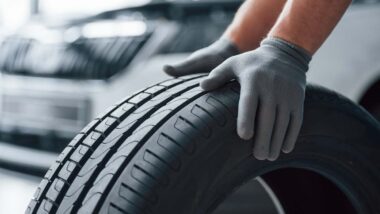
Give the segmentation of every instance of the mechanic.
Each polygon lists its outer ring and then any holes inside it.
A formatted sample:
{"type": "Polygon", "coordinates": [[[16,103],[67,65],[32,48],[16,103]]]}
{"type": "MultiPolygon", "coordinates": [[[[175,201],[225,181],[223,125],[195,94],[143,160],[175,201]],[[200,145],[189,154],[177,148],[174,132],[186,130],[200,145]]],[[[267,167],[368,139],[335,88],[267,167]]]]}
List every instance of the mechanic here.
{"type": "Polygon", "coordinates": [[[171,76],[179,76],[204,72],[210,72],[207,78],[201,81],[200,86],[205,90],[213,90],[235,78],[241,85],[237,123],[237,133],[242,139],[249,140],[254,138],[253,155],[260,160],[276,160],[282,151],[287,154],[293,150],[302,124],[306,81],[306,75],[312,56],[323,43],[334,28],[351,2],[350,0],[246,0],[235,15],[234,19],[220,39],[209,46],[193,53],[184,61],[174,65],[164,65],[164,71],[171,76]]]}

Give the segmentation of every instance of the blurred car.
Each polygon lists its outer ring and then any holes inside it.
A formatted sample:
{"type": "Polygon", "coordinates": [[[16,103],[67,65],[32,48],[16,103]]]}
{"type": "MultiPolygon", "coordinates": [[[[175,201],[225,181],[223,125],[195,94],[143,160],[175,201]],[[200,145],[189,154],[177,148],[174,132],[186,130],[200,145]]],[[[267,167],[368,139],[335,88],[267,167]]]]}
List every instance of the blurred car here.
{"type": "MultiPolygon", "coordinates": [[[[233,0],[193,1],[154,1],[142,5],[104,12],[93,16],[55,23],[43,18],[33,19],[16,33],[3,39],[0,48],[1,81],[0,92],[0,162],[42,171],[46,170],[56,155],[80,129],[108,107],[125,96],[147,86],[168,78],[161,70],[163,64],[176,62],[185,58],[190,53],[215,41],[231,21],[241,1],[233,0]]],[[[340,92],[371,111],[375,117],[380,118],[380,30],[380,4],[375,1],[357,1],[349,10],[332,34],[317,53],[312,62],[308,76],[309,82],[316,83],[340,92]]]]}

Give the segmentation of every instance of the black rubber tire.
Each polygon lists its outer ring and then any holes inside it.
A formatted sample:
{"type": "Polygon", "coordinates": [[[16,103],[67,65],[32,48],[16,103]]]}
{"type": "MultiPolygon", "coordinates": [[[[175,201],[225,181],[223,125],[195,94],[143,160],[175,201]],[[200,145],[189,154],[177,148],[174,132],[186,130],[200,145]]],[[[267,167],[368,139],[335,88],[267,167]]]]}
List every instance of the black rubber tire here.
{"type": "Polygon", "coordinates": [[[159,83],[125,99],[94,120],[75,137],[46,174],[28,208],[26,213],[195,213],[209,213],[230,193],[245,182],[257,176],[262,176],[278,197],[287,213],[355,213],[380,214],[380,125],[364,110],[343,97],[325,89],[311,86],[307,87],[305,105],[304,122],[295,150],[289,154],[282,154],[278,160],[273,162],[255,160],[251,154],[252,143],[238,138],[235,131],[239,87],[236,82],[231,82],[219,90],[208,93],[198,87],[201,76],[188,76],[159,83]]]}

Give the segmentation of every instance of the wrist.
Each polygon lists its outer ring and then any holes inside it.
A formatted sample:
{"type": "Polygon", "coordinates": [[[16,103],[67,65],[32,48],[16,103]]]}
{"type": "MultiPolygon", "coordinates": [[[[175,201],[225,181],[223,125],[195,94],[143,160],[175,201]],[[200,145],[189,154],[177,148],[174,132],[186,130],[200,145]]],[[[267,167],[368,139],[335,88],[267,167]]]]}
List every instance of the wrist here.
{"type": "Polygon", "coordinates": [[[241,53],[256,49],[260,45],[261,37],[257,37],[257,38],[253,35],[248,35],[247,32],[244,32],[241,27],[238,27],[230,26],[225,32],[222,37],[225,37],[229,39],[238,49],[240,53],[241,53]]]}
{"type": "Polygon", "coordinates": [[[274,48],[278,51],[285,54],[283,56],[289,57],[288,58],[288,60],[297,63],[297,65],[302,67],[305,72],[308,70],[308,66],[312,58],[312,56],[308,51],[301,47],[292,43],[281,38],[275,37],[268,37],[262,41],[260,45],[261,46],[268,46],[274,48]]]}
{"type": "Polygon", "coordinates": [[[315,41],[311,38],[307,38],[305,37],[301,38],[300,35],[289,33],[284,30],[278,30],[277,28],[275,29],[269,33],[267,37],[275,38],[279,38],[305,50],[309,55],[313,55],[316,51],[317,43],[317,41],[315,41]]]}

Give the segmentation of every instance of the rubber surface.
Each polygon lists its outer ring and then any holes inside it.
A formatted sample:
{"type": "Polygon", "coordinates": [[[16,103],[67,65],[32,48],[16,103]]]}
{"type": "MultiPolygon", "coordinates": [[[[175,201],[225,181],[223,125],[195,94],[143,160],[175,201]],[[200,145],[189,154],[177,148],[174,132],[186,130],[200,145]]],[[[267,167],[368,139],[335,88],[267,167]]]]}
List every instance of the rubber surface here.
{"type": "MultiPolygon", "coordinates": [[[[351,205],[336,206],[343,213],[351,213],[352,206],[358,213],[380,213],[378,198],[380,198],[380,125],[368,113],[348,100],[332,92],[320,88],[308,86],[305,104],[304,122],[295,151],[289,154],[282,154],[278,161],[257,161],[252,156],[252,142],[240,140],[236,134],[236,118],[239,89],[237,82],[231,82],[219,90],[208,93],[198,87],[201,76],[189,76],[162,82],[133,95],[116,104],[85,127],[71,142],[60,155],[44,177],[25,213],[209,213],[237,187],[254,177],[285,168],[305,169],[323,176],[339,187],[346,195],[351,205]]],[[[280,176],[268,173],[267,179],[275,193],[281,194],[280,176]]],[[[328,206],[321,206],[307,213],[328,213],[328,206]]],[[[293,210],[292,203],[284,204],[285,210],[293,210]]],[[[296,212],[302,213],[306,208],[299,205],[296,212]]]]}

